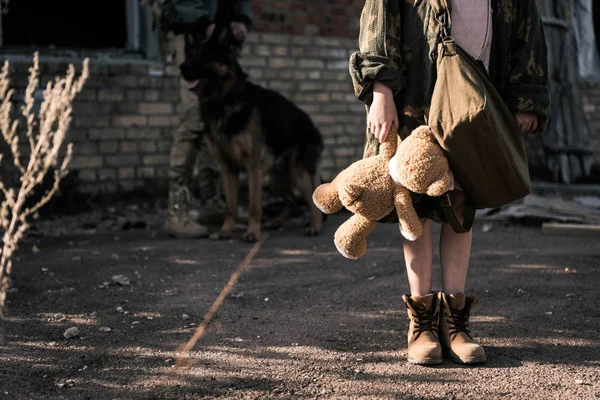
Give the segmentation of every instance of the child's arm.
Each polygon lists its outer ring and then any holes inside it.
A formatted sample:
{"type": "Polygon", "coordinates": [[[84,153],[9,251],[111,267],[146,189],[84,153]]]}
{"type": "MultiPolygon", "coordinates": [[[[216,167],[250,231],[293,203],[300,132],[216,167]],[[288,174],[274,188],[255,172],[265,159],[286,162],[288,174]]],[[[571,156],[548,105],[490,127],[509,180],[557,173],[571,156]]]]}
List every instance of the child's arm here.
{"type": "Polygon", "coordinates": [[[518,123],[524,131],[541,132],[546,128],[548,119],[547,110],[550,104],[550,91],[548,85],[548,71],[547,48],[544,30],[535,0],[520,0],[512,2],[516,5],[516,11],[512,24],[514,40],[510,52],[509,69],[510,67],[509,84],[501,93],[509,109],[514,113],[518,123]]]}
{"type": "Polygon", "coordinates": [[[360,19],[359,50],[350,56],[350,72],[354,86],[355,94],[359,100],[370,106],[369,114],[367,121],[370,131],[382,142],[386,139],[389,129],[393,125],[398,125],[398,118],[393,98],[406,84],[406,80],[400,52],[400,24],[401,18],[399,1],[390,0],[366,0],[360,19]]]}
{"type": "Polygon", "coordinates": [[[406,84],[400,51],[400,7],[398,1],[378,0],[366,0],[360,19],[359,50],[350,56],[350,72],[357,98],[369,105],[371,104],[373,84],[376,80],[391,88],[394,94],[401,90],[406,84]]]}

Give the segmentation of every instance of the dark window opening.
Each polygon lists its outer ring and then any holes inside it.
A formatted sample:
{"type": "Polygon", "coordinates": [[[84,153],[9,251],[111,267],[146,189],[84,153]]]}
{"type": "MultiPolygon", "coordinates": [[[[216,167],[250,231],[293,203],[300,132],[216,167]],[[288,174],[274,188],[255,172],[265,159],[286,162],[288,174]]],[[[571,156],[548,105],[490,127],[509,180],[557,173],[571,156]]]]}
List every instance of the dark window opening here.
{"type": "Polygon", "coordinates": [[[126,48],[128,39],[127,30],[127,21],[126,0],[115,0],[93,1],[71,0],[52,1],[44,0],[17,0],[9,2],[9,9],[7,14],[1,16],[3,46],[35,47],[76,48],[126,48]]]}

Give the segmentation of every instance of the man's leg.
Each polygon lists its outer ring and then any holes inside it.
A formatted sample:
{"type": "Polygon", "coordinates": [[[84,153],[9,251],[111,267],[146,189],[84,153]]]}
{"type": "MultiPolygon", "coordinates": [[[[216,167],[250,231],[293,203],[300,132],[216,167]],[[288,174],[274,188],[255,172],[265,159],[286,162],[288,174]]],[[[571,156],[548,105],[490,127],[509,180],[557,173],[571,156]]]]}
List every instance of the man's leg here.
{"type": "MultiPolygon", "coordinates": [[[[169,180],[169,194],[167,216],[165,226],[166,231],[173,236],[180,237],[207,237],[209,233],[207,228],[195,222],[190,212],[195,202],[189,187],[197,152],[197,144],[202,136],[203,129],[197,97],[187,89],[182,78],[180,87],[181,103],[182,107],[181,114],[181,124],[174,134],[170,157],[169,180]]],[[[177,67],[184,59],[184,41],[182,36],[177,36],[176,41],[176,56],[175,60],[177,67]]]]}

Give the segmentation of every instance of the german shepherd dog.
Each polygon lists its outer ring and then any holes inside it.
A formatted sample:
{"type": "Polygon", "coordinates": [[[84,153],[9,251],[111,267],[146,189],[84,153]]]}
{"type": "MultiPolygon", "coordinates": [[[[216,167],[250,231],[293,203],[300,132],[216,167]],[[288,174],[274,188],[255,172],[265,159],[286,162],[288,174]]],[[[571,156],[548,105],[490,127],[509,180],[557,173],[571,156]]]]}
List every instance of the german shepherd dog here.
{"type": "Polygon", "coordinates": [[[238,48],[228,26],[219,28],[218,24],[211,38],[205,42],[188,37],[186,59],[180,66],[182,77],[189,83],[187,87],[198,96],[206,131],[204,137],[205,143],[219,164],[226,203],[226,209],[224,221],[219,231],[210,236],[214,239],[231,238],[237,214],[239,175],[242,170],[247,171],[249,190],[249,217],[247,230],[242,237],[242,241],[255,242],[261,233],[262,206],[261,197],[263,173],[269,171],[269,189],[286,200],[284,209],[278,217],[264,224],[265,229],[278,228],[293,213],[293,205],[289,200],[296,189],[311,210],[310,225],[306,232],[310,236],[319,235],[325,217],[312,201],[312,195],[318,183],[320,157],[324,148],[322,136],[307,114],[296,105],[277,92],[266,89],[250,82],[237,61],[236,53],[238,48]]]}

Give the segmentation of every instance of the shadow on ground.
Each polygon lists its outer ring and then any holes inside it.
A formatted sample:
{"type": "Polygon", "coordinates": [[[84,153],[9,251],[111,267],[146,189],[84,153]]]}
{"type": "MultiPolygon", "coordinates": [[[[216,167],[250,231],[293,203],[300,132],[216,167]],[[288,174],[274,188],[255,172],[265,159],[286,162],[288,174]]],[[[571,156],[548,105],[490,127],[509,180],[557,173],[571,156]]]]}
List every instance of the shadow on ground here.
{"type": "Polygon", "coordinates": [[[486,347],[489,363],[465,368],[447,361],[436,367],[409,366],[405,360],[407,318],[401,297],[407,290],[397,227],[380,225],[369,239],[369,253],[359,261],[346,260],[337,253],[330,237],[346,216],[329,218],[325,233],[319,238],[305,238],[299,226],[271,233],[266,243],[219,310],[206,336],[201,339],[192,355],[196,365],[187,370],[174,370],[176,349],[191,337],[202,318],[251,246],[237,241],[173,240],[148,230],[73,238],[42,240],[22,246],[20,260],[15,264],[14,289],[9,296],[6,346],[0,347],[0,394],[15,399],[76,399],[317,398],[436,399],[459,398],[593,398],[600,395],[600,349],[597,286],[600,280],[600,243],[592,238],[545,237],[536,228],[495,225],[485,234],[477,224],[469,280],[469,293],[480,297],[473,318],[473,330],[486,347]],[[110,284],[112,275],[125,274],[131,285],[110,284]],[[79,327],[80,336],[67,340],[62,333],[71,326],[79,327]],[[110,332],[100,331],[100,327],[110,327],[110,332]]]}

